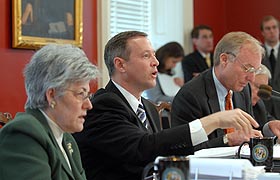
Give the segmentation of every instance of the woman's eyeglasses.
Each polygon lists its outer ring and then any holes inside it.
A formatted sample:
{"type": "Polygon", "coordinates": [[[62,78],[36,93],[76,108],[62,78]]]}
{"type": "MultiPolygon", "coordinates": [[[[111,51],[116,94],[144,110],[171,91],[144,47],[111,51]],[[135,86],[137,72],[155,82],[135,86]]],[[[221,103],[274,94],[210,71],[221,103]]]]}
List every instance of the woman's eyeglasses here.
{"type": "Polygon", "coordinates": [[[74,93],[74,97],[75,95],[79,100],[84,101],[87,99],[91,99],[93,96],[94,95],[90,92],[84,92],[86,91],[77,92],[73,90],[67,89],[65,90],[70,91],[74,93]]]}

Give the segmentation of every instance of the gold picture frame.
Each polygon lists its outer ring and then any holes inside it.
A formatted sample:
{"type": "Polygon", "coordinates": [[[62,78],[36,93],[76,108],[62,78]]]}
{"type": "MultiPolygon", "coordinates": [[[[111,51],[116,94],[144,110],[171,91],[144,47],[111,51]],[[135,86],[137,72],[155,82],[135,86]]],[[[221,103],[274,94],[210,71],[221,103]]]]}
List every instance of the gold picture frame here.
{"type": "Polygon", "coordinates": [[[12,0],[12,48],[34,49],[38,49],[43,46],[50,43],[67,44],[72,44],[82,48],[82,42],[83,38],[82,34],[83,30],[82,11],[82,0],[12,0]]]}

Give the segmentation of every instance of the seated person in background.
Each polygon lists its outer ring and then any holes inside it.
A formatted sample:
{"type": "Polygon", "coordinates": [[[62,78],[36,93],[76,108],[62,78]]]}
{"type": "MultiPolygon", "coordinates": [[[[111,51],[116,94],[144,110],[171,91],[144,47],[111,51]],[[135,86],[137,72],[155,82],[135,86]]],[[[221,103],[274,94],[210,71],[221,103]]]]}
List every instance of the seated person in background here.
{"type": "MultiPolygon", "coordinates": [[[[276,17],[269,15],[268,16],[264,16],[261,22],[260,26],[261,30],[261,34],[263,35],[264,42],[263,46],[264,46],[266,52],[264,58],[263,56],[262,64],[263,64],[270,70],[271,74],[271,79],[269,80],[269,84],[274,90],[279,91],[280,91],[280,40],[279,42],[280,34],[280,30],[279,21],[276,17]]],[[[280,100],[276,97],[272,97],[268,100],[264,101],[267,111],[274,117],[278,119],[280,119],[280,113],[279,109],[280,105],[280,100]]]]}
{"type": "Polygon", "coordinates": [[[212,53],[214,45],[213,40],[213,33],[211,28],[205,25],[199,25],[195,27],[194,28],[191,33],[192,42],[196,49],[195,51],[191,53],[184,57],[182,61],[182,67],[184,75],[184,79],[186,83],[188,81],[190,80],[197,75],[210,67],[212,67],[213,63],[213,55],[212,53]]]}
{"type": "MultiPolygon", "coordinates": [[[[261,63],[261,59],[264,53],[264,50],[259,41],[258,41],[249,34],[242,32],[232,32],[225,35],[218,43],[214,52],[214,67],[204,72],[184,85],[179,91],[175,97],[172,104],[172,127],[179,126],[190,122],[194,119],[200,118],[216,112],[237,108],[241,109],[252,115],[253,114],[251,100],[251,93],[247,82],[253,82],[256,72],[260,67],[261,63]]],[[[195,150],[206,148],[225,146],[236,146],[254,136],[262,136],[260,132],[256,130],[249,136],[244,135],[243,133],[236,130],[228,129],[219,129],[208,135],[209,141],[196,146],[195,150]]]]}
{"type": "Polygon", "coordinates": [[[83,129],[84,117],[92,105],[89,99],[90,95],[89,91],[90,89],[89,84],[91,80],[96,78],[97,73],[97,69],[88,59],[82,50],[71,45],[46,45],[34,54],[31,60],[27,65],[24,72],[27,97],[28,95],[24,113],[18,113],[14,119],[3,127],[0,132],[0,147],[1,151],[0,160],[0,180],[22,179],[59,180],[81,180],[86,179],[85,173],[82,167],[78,146],[70,133],[78,132],[83,129]]]}
{"type": "Polygon", "coordinates": [[[74,135],[80,148],[83,165],[85,169],[88,180],[140,180],[143,169],[147,163],[154,161],[157,156],[180,155],[188,155],[193,153],[193,146],[207,140],[207,135],[217,128],[226,128],[232,126],[243,131],[247,135],[251,134],[252,128],[251,124],[258,126],[251,116],[240,109],[224,112],[216,113],[206,117],[202,117],[188,124],[160,131],[158,130],[159,124],[159,115],[153,104],[141,96],[144,90],[152,88],[156,85],[157,70],[158,62],[150,42],[145,33],[136,31],[126,31],[118,34],[111,38],[106,44],[104,54],[104,58],[109,72],[110,80],[106,87],[98,90],[92,100],[94,104],[93,109],[88,112],[85,123],[85,127],[83,131],[74,135]]]}
{"type": "Polygon", "coordinates": [[[262,85],[267,85],[270,78],[271,78],[271,74],[269,70],[265,65],[261,65],[261,69],[260,70],[256,72],[256,74],[254,82],[250,82],[252,94],[252,102],[254,115],[255,119],[259,124],[260,125],[258,129],[263,130],[263,134],[266,136],[274,136],[274,135],[278,136],[279,139],[280,137],[280,121],[278,120],[274,117],[267,111],[263,101],[258,95],[259,86],[262,85]]]}
{"type": "Polygon", "coordinates": [[[181,61],[184,55],[184,51],[182,47],[179,43],[175,42],[171,42],[166,44],[159,48],[156,52],[156,57],[159,62],[158,69],[158,75],[156,79],[156,86],[152,88],[145,91],[147,98],[156,103],[158,103],[162,101],[168,102],[172,102],[174,97],[180,88],[184,84],[184,80],[181,78],[176,78],[176,79],[172,77],[173,73],[172,70],[176,65],[177,63],[181,61]]]}

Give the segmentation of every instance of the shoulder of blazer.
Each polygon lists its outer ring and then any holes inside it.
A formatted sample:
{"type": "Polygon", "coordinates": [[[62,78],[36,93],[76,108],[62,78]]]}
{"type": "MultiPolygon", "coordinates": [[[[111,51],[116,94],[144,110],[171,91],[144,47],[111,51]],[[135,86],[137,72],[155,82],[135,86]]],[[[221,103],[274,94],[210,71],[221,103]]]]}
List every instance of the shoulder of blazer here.
{"type": "Polygon", "coordinates": [[[209,84],[213,84],[213,80],[212,69],[213,68],[208,69],[204,71],[197,76],[193,78],[193,79],[186,83],[187,84],[189,84],[189,86],[200,86],[200,87],[205,84],[205,85],[209,84]]]}
{"type": "Polygon", "coordinates": [[[31,127],[29,126],[33,126],[32,127],[33,130],[37,129],[40,131],[42,131],[42,127],[48,134],[52,134],[51,131],[51,130],[45,117],[39,109],[31,109],[27,108],[25,113],[18,113],[15,118],[14,120],[16,120],[15,122],[16,122],[18,118],[19,122],[20,120],[21,126],[28,128],[26,129],[30,129],[31,127]],[[25,123],[30,125],[23,125],[21,124],[26,124],[25,123]]]}
{"type": "Polygon", "coordinates": [[[249,83],[243,88],[244,89],[240,92],[242,93],[246,96],[249,97],[250,101],[251,99],[251,87],[249,83]]]}
{"type": "Polygon", "coordinates": [[[119,92],[120,93],[113,91],[108,91],[107,89],[101,88],[103,89],[99,89],[91,101],[93,105],[93,107],[95,103],[99,103],[100,102],[109,104],[113,104],[115,106],[119,105],[120,106],[126,109],[127,112],[133,112],[133,110],[129,103],[123,95],[119,92]]]}
{"type": "Polygon", "coordinates": [[[202,57],[198,51],[194,51],[194,52],[187,54],[182,61],[183,62],[194,61],[194,60],[202,58],[202,57]]]}

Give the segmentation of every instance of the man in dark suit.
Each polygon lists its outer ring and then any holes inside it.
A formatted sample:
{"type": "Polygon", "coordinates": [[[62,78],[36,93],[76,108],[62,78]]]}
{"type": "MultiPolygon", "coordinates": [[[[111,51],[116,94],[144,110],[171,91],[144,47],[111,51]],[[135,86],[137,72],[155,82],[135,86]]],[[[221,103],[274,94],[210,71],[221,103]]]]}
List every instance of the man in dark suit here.
{"type": "MultiPolygon", "coordinates": [[[[199,118],[220,111],[226,110],[226,96],[233,93],[232,97],[229,101],[233,107],[231,108],[239,108],[251,114],[253,113],[252,110],[250,90],[247,83],[254,80],[255,73],[259,68],[264,50],[259,42],[254,38],[248,34],[243,32],[233,32],[225,35],[219,42],[216,47],[214,54],[214,67],[200,74],[200,75],[184,85],[179,91],[175,97],[172,106],[172,127],[188,123],[193,119],[199,118]]],[[[195,151],[204,148],[224,146],[233,146],[238,145],[244,141],[249,140],[249,137],[237,131],[226,133],[221,129],[219,129],[207,136],[210,140],[195,147],[195,151]]],[[[249,136],[261,136],[260,132],[255,131],[249,136]]]]}
{"type": "Polygon", "coordinates": [[[83,132],[74,134],[81,152],[82,160],[88,180],[140,180],[143,169],[147,163],[154,161],[157,156],[180,155],[187,155],[193,153],[193,146],[207,140],[207,135],[219,126],[232,126],[242,128],[249,134],[251,131],[250,122],[254,124],[251,116],[240,110],[218,113],[193,121],[192,123],[161,131],[159,131],[159,116],[154,105],[147,100],[141,97],[142,92],[147,89],[154,87],[156,82],[158,62],[153,49],[145,33],[136,31],[126,31],[118,34],[109,40],[105,48],[104,56],[105,60],[111,80],[104,89],[99,89],[92,100],[93,106],[92,111],[88,111],[83,132]],[[229,119],[222,118],[227,115],[229,119]],[[147,116],[143,115],[143,110],[147,116]]]}
{"type": "Polygon", "coordinates": [[[195,51],[191,53],[184,57],[182,61],[182,67],[184,75],[185,82],[189,81],[190,80],[197,75],[207,69],[213,65],[213,34],[212,30],[209,26],[203,25],[198,25],[192,30],[191,35],[192,41],[196,49],[195,51]]]}
{"type": "MultiPolygon", "coordinates": [[[[280,52],[279,33],[279,22],[275,17],[271,16],[265,16],[262,21],[261,24],[261,32],[264,38],[264,45],[266,53],[262,61],[262,65],[263,64],[270,70],[272,77],[269,82],[269,86],[270,84],[274,90],[280,91],[280,55],[279,50],[280,52]]],[[[278,119],[280,119],[280,112],[278,108],[280,107],[280,100],[276,98],[272,97],[269,101],[265,101],[265,104],[267,109],[272,115],[278,119]]]]}

